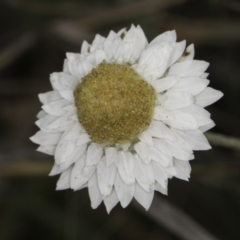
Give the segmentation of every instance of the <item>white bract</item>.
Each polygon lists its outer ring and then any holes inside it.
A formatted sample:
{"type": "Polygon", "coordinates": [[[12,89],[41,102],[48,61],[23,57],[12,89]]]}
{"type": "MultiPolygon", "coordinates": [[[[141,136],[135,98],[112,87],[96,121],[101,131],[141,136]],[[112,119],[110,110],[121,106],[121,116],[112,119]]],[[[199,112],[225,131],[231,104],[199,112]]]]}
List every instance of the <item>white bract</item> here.
{"type": "Polygon", "coordinates": [[[108,212],[119,202],[124,209],[134,197],[146,210],[150,207],[155,190],[167,195],[167,187],[168,179],[174,177],[185,180],[189,180],[191,169],[189,161],[194,159],[193,150],[207,150],[211,148],[203,133],[214,126],[214,122],[210,118],[210,114],[202,108],[213,103],[223,96],[221,92],[208,87],[209,81],[205,72],[209,64],[205,61],[193,60],[194,54],[194,45],[189,45],[186,49],[186,41],[176,42],[176,31],[165,32],[148,43],[144,33],[140,26],[131,26],[130,30],[123,29],[117,33],[111,31],[107,38],[97,35],[91,45],[84,41],[80,53],[67,53],[62,72],[51,74],[50,79],[53,91],[38,95],[43,106],[37,117],[36,125],[41,129],[30,140],[40,145],[38,151],[55,156],[55,161],[50,176],[61,174],[57,184],[57,191],[70,188],[75,191],[87,187],[91,201],[92,208],[97,208],[103,200],[108,212]],[[82,79],[104,61],[108,63],[128,64],[154,88],[157,98],[152,121],[148,128],[139,134],[137,142],[110,146],[94,143],[78,119],[73,92],[82,79]]]}

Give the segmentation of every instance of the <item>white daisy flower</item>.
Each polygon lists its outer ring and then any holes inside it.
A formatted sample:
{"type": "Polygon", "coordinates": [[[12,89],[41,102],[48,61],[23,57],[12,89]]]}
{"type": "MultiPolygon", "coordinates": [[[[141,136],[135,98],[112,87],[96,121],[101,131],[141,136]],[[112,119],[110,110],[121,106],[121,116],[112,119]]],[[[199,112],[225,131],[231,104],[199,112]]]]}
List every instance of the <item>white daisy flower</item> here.
{"type": "Polygon", "coordinates": [[[41,129],[30,139],[41,146],[37,150],[47,154],[54,155],[55,163],[49,176],[61,174],[57,184],[57,190],[68,189],[79,190],[86,187],[88,188],[92,208],[97,208],[103,200],[108,212],[119,202],[124,209],[134,197],[146,210],[150,207],[155,190],[167,195],[168,178],[175,177],[188,181],[191,170],[189,160],[194,159],[193,150],[207,150],[211,148],[203,133],[215,125],[210,118],[210,113],[203,108],[213,103],[223,96],[221,92],[209,87],[208,75],[205,71],[209,65],[206,61],[193,60],[194,54],[194,45],[189,45],[185,51],[186,41],[176,42],[176,31],[168,31],[158,36],[149,43],[146,38],[144,33],[140,26],[131,26],[130,30],[123,29],[117,33],[111,31],[107,37],[96,35],[91,45],[84,40],[80,53],[67,53],[62,72],[51,74],[50,79],[53,90],[39,95],[43,110],[38,113],[36,125],[41,129]]]}

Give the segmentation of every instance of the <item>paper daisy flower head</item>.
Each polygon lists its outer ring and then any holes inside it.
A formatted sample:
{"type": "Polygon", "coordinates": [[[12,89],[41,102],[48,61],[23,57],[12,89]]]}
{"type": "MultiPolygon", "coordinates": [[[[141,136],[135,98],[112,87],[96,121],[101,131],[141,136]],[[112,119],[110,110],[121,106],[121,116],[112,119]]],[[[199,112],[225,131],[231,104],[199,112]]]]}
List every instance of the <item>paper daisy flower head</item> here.
{"type": "Polygon", "coordinates": [[[64,63],[63,71],[51,74],[50,79],[53,90],[39,95],[43,110],[38,113],[36,125],[41,129],[30,139],[41,146],[37,150],[54,156],[55,162],[50,175],[61,174],[57,184],[57,190],[70,188],[75,191],[87,187],[91,201],[92,208],[97,208],[103,200],[108,212],[119,202],[125,208],[134,197],[146,210],[150,207],[155,190],[167,195],[167,184],[169,178],[175,177],[185,180],[189,179],[191,168],[188,160],[194,159],[193,150],[207,150],[211,148],[203,133],[214,126],[214,122],[210,118],[210,113],[203,108],[222,98],[222,93],[208,86],[209,81],[205,72],[209,65],[206,61],[193,60],[194,54],[194,45],[189,45],[186,49],[186,41],[176,42],[176,31],[168,31],[158,36],[149,43],[146,38],[144,33],[140,26],[133,26],[128,30],[124,29],[116,33],[112,30],[107,37],[96,35],[91,45],[84,40],[80,53],[67,53],[64,63]]]}

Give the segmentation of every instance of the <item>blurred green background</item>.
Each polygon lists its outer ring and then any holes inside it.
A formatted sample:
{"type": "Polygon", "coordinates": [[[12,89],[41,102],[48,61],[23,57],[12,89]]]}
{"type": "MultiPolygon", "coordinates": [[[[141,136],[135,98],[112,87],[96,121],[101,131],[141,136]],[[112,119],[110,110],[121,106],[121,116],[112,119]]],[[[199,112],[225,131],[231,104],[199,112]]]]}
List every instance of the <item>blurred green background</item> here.
{"type": "Polygon", "coordinates": [[[131,23],[140,24],[145,32],[149,41],[164,31],[176,29],[179,40],[187,39],[188,44],[194,43],[196,52],[195,58],[210,62],[210,86],[225,92],[224,98],[208,108],[217,126],[210,131],[232,137],[240,138],[240,2],[236,0],[107,0],[100,1],[94,0],[85,1],[63,0],[0,0],[0,174],[0,240],[78,240],[158,240],[209,240],[216,239],[231,240],[240,239],[240,146],[233,148],[214,145],[212,150],[205,152],[195,152],[196,159],[190,163],[193,169],[190,182],[173,179],[169,181],[169,193],[167,197],[156,193],[151,209],[146,212],[134,201],[128,208],[122,209],[119,205],[108,215],[103,204],[96,210],[91,209],[87,189],[72,193],[71,190],[55,192],[55,185],[58,177],[47,177],[53,163],[53,158],[35,151],[37,147],[28,139],[38,130],[34,124],[36,115],[41,106],[37,97],[38,93],[50,91],[49,73],[61,71],[65,52],[78,52],[83,40],[92,41],[96,33],[106,36],[111,29],[117,31],[124,27],[130,27],[131,23]]]}

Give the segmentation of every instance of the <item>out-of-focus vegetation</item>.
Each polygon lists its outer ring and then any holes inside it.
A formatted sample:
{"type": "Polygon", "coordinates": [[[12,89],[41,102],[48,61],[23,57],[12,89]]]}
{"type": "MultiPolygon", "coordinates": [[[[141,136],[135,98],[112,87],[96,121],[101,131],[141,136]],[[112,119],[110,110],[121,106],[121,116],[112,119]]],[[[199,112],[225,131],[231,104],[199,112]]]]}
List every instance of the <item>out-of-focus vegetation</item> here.
{"type": "Polygon", "coordinates": [[[91,209],[87,189],[76,192],[68,191],[55,192],[56,177],[47,177],[53,163],[53,158],[35,151],[36,146],[28,140],[38,129],[34,124],[35,117],[40,108],[37,93],[50,91],[49,74],[55,71],[61,71],[65,52],[78,52],[83,40],[92,41],[96,32],[106,36],[111,29],[118,30],[124,27],[130,27],[131,23],[140,24],[146,33],[149,40],[166,30],[176,29],[179,40],[186,39],[189,44],[195,43],[196,59],[206,60],[211,63],[209,70],[210,74],[211,86],[224,92],[224,98],[208,109],[217,125],[212,131],[230,136],[240,137],[240,79],[240,3],[236,0],[128,0],[79,1],[61,0],[1,0],[0,5],[0,164],[0,240],[35,240],[46,239],[73,240],[79,239],[88,240],[119,240],[123,239],[134,240],[181,240],[205,240],[216,239],[231,240],[240,239],[239,221],[240,211],[240,152],[236,149],[213,146],[212,150],[205,152],[195,152],[196,159],[190,163],[193,169],[191,178],[189,183],[174,179],[169,182],[169,197],[164,197],[157,193],[150,209],[147,213],[134,201],[126,210],[118,206],[108,216],[103,205],[96,210],[91,209]]]}

